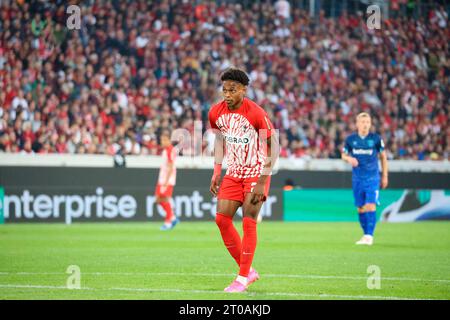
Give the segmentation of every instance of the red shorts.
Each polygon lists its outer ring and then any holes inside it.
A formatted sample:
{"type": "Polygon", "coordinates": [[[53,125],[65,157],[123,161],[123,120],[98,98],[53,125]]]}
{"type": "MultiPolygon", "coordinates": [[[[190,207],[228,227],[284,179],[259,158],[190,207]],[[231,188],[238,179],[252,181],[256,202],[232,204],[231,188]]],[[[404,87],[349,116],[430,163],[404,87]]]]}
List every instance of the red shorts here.
{"type": "Polygon", "coordinates": [[[173,187],[175,186],[168,185],[164,193],[162,192],[161,191],[162,186],[158,184],[156,187],[155,196],[160,197],[168,197],[168,198],[172,197],[173,191],[173,187]]]}
{"type": "MultiPolygon", "coordinates": [[[[243,203],[245,199],[246,193],[251,193],[259,178],[259,176],[254,177],[250,178],[236,178],[226,175],[225,175],[220,185],[218,194],[217,198],[227,200],[234,200],[243,203]]],[[[269,176],[266,181],[264,192],[264,196],[263,201],[265,201],[268,195],[270,186],[270,182],[271,176],[269,176]]]]}

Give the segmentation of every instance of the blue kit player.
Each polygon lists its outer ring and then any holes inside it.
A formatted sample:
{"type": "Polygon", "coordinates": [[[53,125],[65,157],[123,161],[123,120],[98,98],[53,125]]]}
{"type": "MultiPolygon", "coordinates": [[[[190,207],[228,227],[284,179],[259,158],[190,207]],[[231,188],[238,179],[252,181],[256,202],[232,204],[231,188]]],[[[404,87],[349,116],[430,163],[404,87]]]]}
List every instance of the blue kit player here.
{"type": "Polygon", "coordinates": [[[376,205],[378,202],[379,188],[386,188],[388,184],[388,169],[386,152],[384,150],[384,143],[382,139],[378,134],[370,132],[371,122],[371,116],[364,112],[357,115],[356,121],[357,133],[354,133],[347,137],[341,158],[352,165],[352,183],[355,205],[358,209],[359,219],[364,235],[356,244],[361,245],[373,245],[373,236],[376,224],[376,205]],[[380,158],[382,171],[380,175],[378,163],[378,157],[380,158]]]}

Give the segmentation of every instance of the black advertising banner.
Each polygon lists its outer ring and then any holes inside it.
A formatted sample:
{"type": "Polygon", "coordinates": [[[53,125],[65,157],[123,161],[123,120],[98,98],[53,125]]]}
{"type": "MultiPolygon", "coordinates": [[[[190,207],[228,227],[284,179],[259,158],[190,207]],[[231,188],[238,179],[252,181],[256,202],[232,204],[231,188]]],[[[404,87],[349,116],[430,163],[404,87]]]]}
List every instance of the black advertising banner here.
{"type": "MultiPolygon", "coordinates": [[[[6,223],[19,222],[59,222],[66,223],[92,221],[162,221],[164,214],[162,209],[155,204],[154,192],[159,169],[129,168],[92,168],[70,167],[15,167],[5,166],[0,168],[0,188],[4,189],[3,201],[0,205],[6,223]]],[[[201,221],[214,219],[217,200],[210,194],[209,189],[212,170],[204,169],[177,169],[177,183],[174,189],[173,202],[175,213],[184,221],[201,221]]],[[[265,220],[283,220],[283,187],[288,180],[299,188],[311,188],[342,189],[351,188],[351,172],[315,171],[296,171],[280,170],[271,179],[270,195],[260,212],[265,220]]],[[[449,173],[391,172],[390,176],[389,187],[411,189],[450,189],[449,173]]]]}
{"type": "MultiPolygon", "coordinates": [[[[156,205],[154,193],[159,169],[106,168],[20,167],[0,167],[0,184],[4,189],[5,194],[2,205],[6,223],[19,222],[61,222],[69,224],[74,222],[97,221],[163,221],[164,213],[161,207],[156,205]]],[[[190,221],[213,220],[215,216],[217,199],[212,196],[209,189],[212,170],[200,170],[178,169],[177,176],[177,184],[174,189],[172,203],[176,214],[183,221],[190,221]]],[[[269,220],[282,220],[282,188],[272,188],[269,196],[261,211],[263,218],[269,220]]],[[[237,214],[241,216],[241,209],[237,214]]]]}

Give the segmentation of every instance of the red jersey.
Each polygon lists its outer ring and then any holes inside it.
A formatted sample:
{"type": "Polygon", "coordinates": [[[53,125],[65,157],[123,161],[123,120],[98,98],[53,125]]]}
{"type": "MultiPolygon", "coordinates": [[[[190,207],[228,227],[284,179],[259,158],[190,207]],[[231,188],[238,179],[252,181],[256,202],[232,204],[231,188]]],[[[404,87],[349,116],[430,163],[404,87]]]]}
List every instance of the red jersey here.
{"type": "Polygon", "coordinates": [[[158,184],[163,185],[166,181],[167,178],[169,174],[168,166],[169,164],[173,164],[173,170],[170,176],[169,175],[168,184],[170,186],[174,186],[176,183],[176,174],[175,159],[177,155],[176,148],[175,148],[171,145],[163,149],[162,156],[163,160],[160,168],[158,180],[158,184]]]}
{"type": "Polygon", "coordinates": [[[261,144],[260,137],[269,138],[273,133],[273,126],[268,117],[267,113],[259,105],[245,97],[241,106],[236,110],[230,110],[225,101],[220,102],[212,107],[209,112],[209,120],[212,128],[220,130],[224,137],[225,143],[225,151],[227,158],[227,175],[237,178],[249,178],[261,175],[266,158],[266,148],[261,144]]]}

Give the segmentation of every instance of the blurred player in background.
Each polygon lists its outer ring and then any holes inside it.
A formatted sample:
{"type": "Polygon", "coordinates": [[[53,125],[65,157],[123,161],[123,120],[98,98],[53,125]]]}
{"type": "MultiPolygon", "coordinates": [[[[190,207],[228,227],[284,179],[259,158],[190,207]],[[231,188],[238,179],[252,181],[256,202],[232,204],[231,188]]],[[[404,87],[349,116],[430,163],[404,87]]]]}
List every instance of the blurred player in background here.
{"type": "Polygon", "coordinates": [[[342,159],[352,165],[352,183],[355,205],[358,209],[360,224],[364,233],[363,237],[355,244],[362,245],[372,245],[374,232],[376,224],[376,205],[378,204],[379,188],[386,188],[388,184],[388,169],[387,158],[382,138],[378,134],[369,132],[371,125],[371,116],[364,112],[357,115],[356,121],[357,133],[353,133],[345,140],[345,144],[342,155],[342,159]],[[380,180],[380,173],[378,163],[378,157],[380,158],[382,170],[380,180]]]}
{"type": "Polygon", "coordinates": [[[229,252],[239,266],[239,272],[237,278],[224,291],[229,292],[244,292],[250,284],[259,279],[259,274],[251,267],[257,243],[257,221],[259,212],[268,195],[270,183],[270,175],[278,154],[278,142],[276,133],[265,111],[254,102],[245,97],[249,79],[244,71],[234,68],[229,68],[221,75],[223,100],[210,108],[209,115],[210,126],[216,131],[215,152],[215,165],[210,190],[218,199],[216,221],[224,243],[229,252]],[[243,213],[243,236],[242,241],[233,223],[233,218],[237,210],[241,205],[243,213]],[[221,182],[221,169],[224,152],[227,156],[227,171],[221,182]]]}
{"type": "Polygon", "coordinates": [[[168,131],[163,131],[160,138],[161,140],[161,147],[163,148],[162,155],[163,161],[161,165],[155,194],[156,198],[156,203],[160,205],[164,210],[166,215],[164,223],[159,230],[163,231],[173,229],[179,221],[173,212],[170,201],[172,197],[173,189],[176,183],[176,170],[175,161],[177,154],[176,148],[171,144],[170,135],[168,131]]]}

